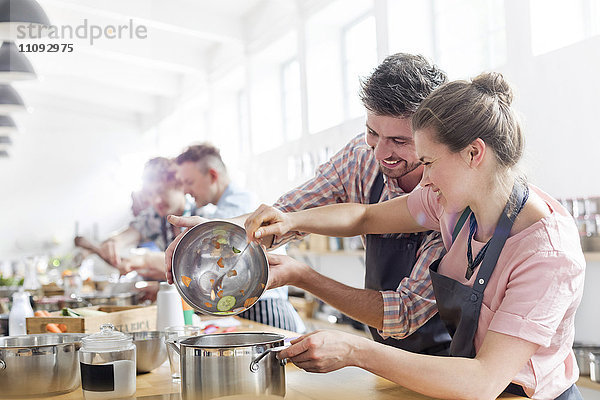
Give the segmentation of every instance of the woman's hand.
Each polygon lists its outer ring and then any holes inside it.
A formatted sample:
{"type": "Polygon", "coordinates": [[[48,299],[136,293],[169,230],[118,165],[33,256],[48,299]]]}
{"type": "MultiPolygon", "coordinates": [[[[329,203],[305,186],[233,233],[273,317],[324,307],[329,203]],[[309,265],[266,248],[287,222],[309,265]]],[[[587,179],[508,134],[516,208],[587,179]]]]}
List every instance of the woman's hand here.
{"type": "Polygon", "coordinates": [[[284,213],[273,207],[262,204],[255,212],[248,216],[245,222],[245,226],[248,242],[255,241],[270,235],[281,236],[288,232],[294,228],[292,221],[291,214],[284,213]]]}
{"type": "Polygon", "coordinates": [[[364,338],[348,333],[337,331],[324,331],[316,331],[300,337],[291,341],[291,346],[281,352],[276,356],[280,359],[288,358],[297,366],[309,372],[317,372],[322,373],[334,371],[347,366],[357,366],[358,350],[364,345],[368,344],[364,338]]]}
{"type": "Polygon", "coordinates": [[[184,232],[180,233],[166,249],[164,254],[165,268],[167,270],[162,273],[166,274],[166,278],[169,284],[173,284],[172,267],[172,259],[175,248],[185,233],[191,228],[209,220],[198,216],[182,217],[173,215],[169,215],[167,218],[168,222],[177,227],[186,228],[184,232]]]}

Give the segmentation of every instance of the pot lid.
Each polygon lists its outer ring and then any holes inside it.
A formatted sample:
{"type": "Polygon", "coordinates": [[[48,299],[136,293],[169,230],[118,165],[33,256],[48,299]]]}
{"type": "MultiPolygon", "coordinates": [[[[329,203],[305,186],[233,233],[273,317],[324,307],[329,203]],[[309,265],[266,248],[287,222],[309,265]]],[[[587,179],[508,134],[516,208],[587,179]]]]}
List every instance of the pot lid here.
{"type": "Polygon", "coordinates": [[[100,332],[95,333],[82,339],[82,342],[84,349],[89,350],[108,351],[115,350],[119,350],[132,344],[132,337],[121,332],[114,330],[114,325],[109,323],[100,325],[100,332]]]}

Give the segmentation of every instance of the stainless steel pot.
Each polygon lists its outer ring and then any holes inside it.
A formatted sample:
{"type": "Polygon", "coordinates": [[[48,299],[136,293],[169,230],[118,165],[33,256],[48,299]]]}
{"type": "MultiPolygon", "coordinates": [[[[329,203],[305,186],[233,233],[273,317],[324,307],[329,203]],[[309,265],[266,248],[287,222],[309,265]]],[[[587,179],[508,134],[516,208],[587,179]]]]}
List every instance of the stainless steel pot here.
{"type": "Polygon", "coordinates": [[[600,352],[590,352],[589,355],[589,369],[590,377],[592,381],[600,383],[600,352]]]}
{"type": "Polygon", "coordinates": [[[70,392],[80,386],[80,375],[77,351],[81,344],[81,339],[85,334],[38,334],[36,335],[12,336],[0,338],[0,398],[13,398],[19,396],[33,396],[46,395],[70,392]]]}
{"type": "Polygon", "coordinates": [[[575,355],[578,367],[580,372],[580,376],[590,376],[590,353],[600,351],[600,346],[581,344],[575,343],[573,346],[573,350],[575,355]]]}
{"type": "Polygon", "coordinates": [[[239,333],[215,334],[198,336],[176,341],[171,340],[167,342],[180,356],[180,366],[182,383],[181,388],[183,400],[206,400],[224,396],[243,395],[252,396],[267,395],[284,397],[286,392],[285,373],[285,360],[278,360],[275,353],[285,348],[283,335],[271,333],[261,333],[243,332],[239,333]]]}

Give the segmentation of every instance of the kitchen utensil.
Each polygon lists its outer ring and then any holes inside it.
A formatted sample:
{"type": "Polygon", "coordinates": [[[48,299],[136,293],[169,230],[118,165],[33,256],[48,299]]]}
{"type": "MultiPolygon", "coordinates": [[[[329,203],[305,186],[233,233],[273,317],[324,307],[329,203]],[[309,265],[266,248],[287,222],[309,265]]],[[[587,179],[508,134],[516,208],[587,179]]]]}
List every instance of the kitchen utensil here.
{"type": "Polygon", "coordinates": [[[600,352],[595,351],[589,353],[589,361],[590,359],[589,366],[590,378],[592,381],[600,383],[600,352]]]}
{"type": "Polygon", "coordinates": [[[77,351],[80,347],[84,334],[37,334],[18,336],[0,337],[0,389],[0,398],[12,398],[24,396],[45,396],[73,391],[80,385],[80,376],[77,351]]]}
{"type": "Polygon", "coordinates": [[[136,370],[137,374],[150,372],[164,363],[167,359],[167,349],[165,344],[165,340],[167,337],[167,333],[163,331],[142,331],[140,332],[132,332],[133,342],[136,347],[136,370]]]}
{"type": "Polygon", "coordinates": [[[255,243],[250,243],[245,255],[239,258],[239,262],[228,278],[224,279],[217,293],[213,291],[213,285],[222,273],[226,265],[233,265],[234,259],[242,253],[235,252],[247,245],[245,230],[240,226],[224,221],[209,221],[192,228],[184,234],[174,251],[172,262],[172,272],[176,288],[187,303],[203,313],[214,315],[234,315],[242,312],[253,305],[263,293],[268,279],[268,263],[263,249],[255,243]]]}
{"type": "Polygon", "coordinates": [[[272,333],[262,333],[242,332],[234,333],[205,335],[183,339],[178,341],[168,340],[168,345],[172,347],[175,352],[180,354],[180,364],[182,380],[181,386],[182,400],[189,400],[194,399],[203,400],[212,399],[216,397],[240,395],[275,395],[284,397],[286,392],[285,381],[285,360],[278,360],[275,353],[284,347],[284,336],[272,333]]]}
{"type": "Polygon", "coordinates": [[[588,345],[580,343],[573,343],[573,349],[576,359],[578,367],[580,372],[580,376],[590,376],[590,358],[589,356],[590,352],[600,352],[600,346],[588,345]]]}
{"type": "Polygon", "coordinates": [[[247,243],[243,250],[241,252],[236,258],[235,261],[232,266],[227,269],[227,271],[223,272],[215,282],[213,283],[211,291],[211,298],[213,297],[212,293],[217,293],[218,289],[222,286],[222,282],[224,277],[229,275],[235,268],[239,261],[243,256],[246,251],[249,247],[251,243],[247,243]]]}
{"type": "MultiPolygon", "coordinates": [[[[197,336],[202,333],[202,329],[200,326],[184,325],[179,326],[167,327],[165,330],[167,336],[165,340],[165,344],[169,340],[178,341],[193,336],[197,336]]],[[[171,376],[174,381],[178,381],[181,379],[180,370],[180,358],[178,353],[174,350],[172,346],[167,345],[167,351],[171,372],[171,376]]]]}
{"type": "Polygon", "coordinates": [[[89,399],[105,399],[126,398],[132,396],[136,390],[136,348],[131,336],[114,330],[114,326],[110,324],[102,324],[99,331],[82,339],[82,346],[79,356],[81,372],[81,381],[84,398],[89,399]]]}

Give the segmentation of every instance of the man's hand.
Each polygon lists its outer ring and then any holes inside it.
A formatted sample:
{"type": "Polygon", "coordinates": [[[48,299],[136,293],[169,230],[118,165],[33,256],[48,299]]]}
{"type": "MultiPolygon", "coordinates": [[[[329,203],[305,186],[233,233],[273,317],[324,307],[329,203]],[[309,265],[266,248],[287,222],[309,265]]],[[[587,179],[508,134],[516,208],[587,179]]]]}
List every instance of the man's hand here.
{"type": "Polygon", "coordinates": [[[293,229],[290,214],[284,213],[273,207],[262,204],[255,212],[248,216],[245,222],[245,227],[248,241],[257,241],[270,235],[281,236],[293,229]]]}
{"type": "Polygon", "coordinates": [[[267,258],[269,265],[269,280],[267,285],[267,289],[271,289],[286,285],[298,286],[302,278],[306,276],[306,273],[312,271],[310,267],[288,256],[267,253],[267,258]]]}
{"type": "Polygon", "coordinates": [[[121,259],[118,254],[115,241],[112,239],[108,239],[100,244],[98,251],[98,255],[114,267],[118,268],[121,270],[120,266],[121,262],[121,259]]]}
{"type": "Polygon", "coordinates": [[[366,339],[352,334],[338,331],[324,331],[316,331],[300,337],[291,341],[292,346],[280,352],[277,356],[280,359],[288,358],[297,366],[309,372],[317,372],[322,373],[334,371],[347,366],[357,366],[357,351],[366,339]]]}
{"type": "Polygon", "coordinates": [[[125,270],[129,271],[134,270],[141,276],[147,280],[161,281],[165,279],[164,266],[164,261],[165,257],[163,252],[152,252],[144,254],[143,256],[136,256],[122,262],[126,266],[125,270]]]}
{"type": "MultiPolygon", "coordinates": [[[[164,254],[164,258],[166,273],[166,278],[169,284],[173,284],[172,265],[172,259],[175,248],[185,233],[191,228],[197,225],[208,221],[208,219],[197,216],[184,217],[169,215],[167,218],[168,222],[175,226],[179,227],[186,228],[184,232],[180,233],[167,248],[164,254]]],[[[163,276],[165,273],[163,269],[163,276]]]]}

